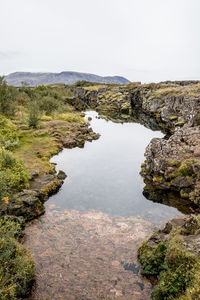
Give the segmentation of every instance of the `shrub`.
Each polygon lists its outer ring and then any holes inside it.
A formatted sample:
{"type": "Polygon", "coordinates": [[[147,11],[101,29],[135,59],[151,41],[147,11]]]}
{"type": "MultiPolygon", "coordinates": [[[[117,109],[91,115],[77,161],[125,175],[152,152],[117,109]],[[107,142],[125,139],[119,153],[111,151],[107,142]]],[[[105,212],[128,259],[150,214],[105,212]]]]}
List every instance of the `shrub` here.
{"type": "Polygon", "coordinates": [[[49,115],[54,111],[58,109],[58,102],[53,98],[55,97],[48,96],[40,98],[39,103],[39,105],[40,111],[44,111],[45,113],[45,114],[49,115]]]}
{"type": "Polygon", "coordinates": [[[165,269],[164,261],[166,253],[166,249],[167,249],[166,245],[163,243],[158,244],[158,246],[152,249],[147,246],[146,243],[143,243],[141,247],[139,248],[138,252],[138,256],[140,261],[142,265],[142,274],[147,276],[154,275],[158,275],[161,271],[165,269]]]}
{"type": "MultiPolygon", "coordinates": [[[[158,280],[152,292],[152,300],[172,300],[200,299],[194,296],[198,295],[200,280],[199,273],[200,275],[200,261],[198,256],[187,250],[183,245],[182,230],[177,228],[171,232],[168,238],[161,240],[157,239],[157,243],[152,243],[144,242],[140,247],[138,251],[138,257],[142,267],[142,274],[156,277],[158,280]]],[[[191,225],[189,229],[191,235],[199,229],[199,217],[193,217],[193,222],[190,221],[187,225],[191,225]]],[[[156,234],[155,233],[149,241],[156,241],[156,234]]],[[[185,234],[184,230],[183,234],[185,234]]]]}
{"type": "Polygon", "coordinates": [[[35,90],[38,91],[46,91],[47,89],[48,88],[44,85],[40,85],[36,87],[35,90]]]}
{"type": "Polygon", "coordinates": [[[37,128],[36,127],[38,126],[40,118],[39,116],[40,114],[39,107],[37,101],[33,100],[35,101],[31,101],[29,105],[28,123],[29,127],[37,128]]]}
{"type": "Polygon", "coordinates": [[[4,300],[19,299],[22,297],[26,296],[34,276],[34,262],[28,250],[15,239],[20,234],[20,227],[17,223],[6,218],[2,218],[0,221],[0,299],[4,300]]]}
{"type": "Polygon", "coordinates": [[[14,98],[16,91],[16,89],[8,86],[4,77],[0,77],[0,113],[7,115],[5,116],[13,115],[15,108],[14,102],[14,98]]]}
{"type": "Polygon", "coordinates": [[[17,129],[15,125],[8,119],[3,116],[0,116],[0,147],[3,147],[7,149],[11,149],[15,147],[18,143],[19,142],[18,138],[17,129]]]}
{"type": "Polygon", "coordinates": [[[7,196],[12,192],[16,192],[28,187],[28,182],[29,176],[24,165],[22,161],[14,157],[14,155],[10,152],[6,150],[2,149],[0,151],[0,199],[1,199],[6,196],[7,196]]]}
{"type": "Polygon", "coordinates": [[[195,270],[197,266],[196,264],[197,260],[193,255],[179,247],[173,247],[169,249],[166,258],[167,270],[162,272],[161,271],[159,284],[154,288],[152,295],[152,299],[161,299],[165,300],[169,299],[173,299],[186,291],[187,287],[189,287],[191,283],[194,278],[195,270]]]}

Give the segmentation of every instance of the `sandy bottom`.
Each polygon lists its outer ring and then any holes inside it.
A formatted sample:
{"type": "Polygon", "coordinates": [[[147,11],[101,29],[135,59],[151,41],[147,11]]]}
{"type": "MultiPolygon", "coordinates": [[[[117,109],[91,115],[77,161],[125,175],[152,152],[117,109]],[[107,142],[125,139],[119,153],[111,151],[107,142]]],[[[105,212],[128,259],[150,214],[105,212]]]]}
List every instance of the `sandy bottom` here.
{"type": "Polygon", "coordinates": [[[53,300],[62,299],[71,300],[75,299],[80,300],[112,299],[135,300],[146,300],[150,299],[151,289],[150,283],[140,275],[140,268],[137,259],[137,250],[142,241],[149,237],[155,228],[152,224],[145,220],[133,217],[129,218],[116,217],[116,218],[111,217],[101,212],[95,211],[83,212],[72,210],[59,211],[52,207],[48,207],[46,211],[45,215],[34,221],[27,226],[25,232],[25,244],[30,250],[36,262],[36,282],[32,296],[28,299],[42,300],[53,300]]]}

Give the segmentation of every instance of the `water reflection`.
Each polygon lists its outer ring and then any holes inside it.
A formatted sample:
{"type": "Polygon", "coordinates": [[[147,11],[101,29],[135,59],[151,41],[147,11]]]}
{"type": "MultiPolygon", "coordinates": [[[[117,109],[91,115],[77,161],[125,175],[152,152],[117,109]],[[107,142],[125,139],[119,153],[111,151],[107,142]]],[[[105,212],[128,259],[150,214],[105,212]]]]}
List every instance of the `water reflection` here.
{"type": "Polygon", "coordinates": [[[120,216],[124,217],[137,216],[148,219],[155,224],[168,220],[178,214],[178,209],[161,204],[149,201],[144,197],[143,192],[144,185],[143,180],[139,174],[141,164],[144,160],[144,156],[145,148],[153,137],[163,137],[162,133],[158,131],[153,131],[140,124],[127,122],[122,124],[97,118],[98,113],[91,111],[87,113],[86,118],[92,117],[91,126],[95,132],[99,132],[101,136],[99,140],[86,143],[84,148],[64,149],[59,155],[52,157],[52,162],[57,163],[57,170],[62,169],[68,176],[59,193],[51,197],[47,204],[54,204],[61,209],[90,210],[97,210],[102,211],[112,216],[120,216]]]}
{"type": "Polygon", "coordinates": [[[190,214],[198,212],[199,213],[200,212],[199,207],[190,201],[186,199],[180,198],[180,196],[178,192],[173,191],[168,191],[160,189],[155,189],[152,185],[148,180],[144,180],[146,184],[143,191],[143,195],[149,200],[158,203],[177,208],[182,214],[190,214]]]}

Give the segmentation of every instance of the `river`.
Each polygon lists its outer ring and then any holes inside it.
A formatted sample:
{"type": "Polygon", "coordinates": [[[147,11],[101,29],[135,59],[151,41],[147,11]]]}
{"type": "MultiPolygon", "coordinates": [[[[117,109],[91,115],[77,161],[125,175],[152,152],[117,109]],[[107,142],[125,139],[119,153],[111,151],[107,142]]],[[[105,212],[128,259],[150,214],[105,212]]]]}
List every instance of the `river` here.
{"type": "Polygon", "coordinates": [[[138,123],[117,123],[100,118],[96,112],[88,111],[85,118],[91,117],[90,125],[94,131],[101,134],[100,139],[90,142],[86,142],[84,148],[65,149],[50,160],[57,165],[57,170],[64,170],[68,176],[59,192],[46,202],[46,213],[38,219],[33,221],[25,228],[25,244],[30,250],[36,262],[36,282],[30,299],[39,300],[43,299],[86,300],[112,299],[127,300],[149,300],[151,293],[151,285],[140,273],[140,266],[137,259],[137,250],[143,240],[148,238],[161,223],[181,214],[176,208],[153,202],[146,199],[143,195],[144,182],[139,173],[141,164],[144,160],[145,148],[153,137],[164,137],[161,132],[151,130],[138,123]]]}
{"type": "Polygon", "coordinates": [[[137,216],[148,219],[153,223],[157,224],[161,221],[166,221],[176,216],[178,212],[176,208],[149,201],[143,195],[144,182],[139,173],[140,172],[141,164],[144,160],[144,153],[146,147],[152,138],[157,137],[161,138],[164,135],[159,131],[153,131],[138,123],[116,123],[102,119],[98,119],[98,114],[92,110],[86,113],[86,120],[91,117],[90,125],[94,131],[101,134],[100,139],[91,143],[87,142],[83,148],[65,149],[56,156],[53,157],[51,161],[57,164],[57,170],[63,170],[68,176],[64,184],[59,192],[48,200],[47,205],[54,204],[60,209],[73,209],[81,211],[94,210],[102,211],[112,216],[120,216],[124,217],[137,216]]]}

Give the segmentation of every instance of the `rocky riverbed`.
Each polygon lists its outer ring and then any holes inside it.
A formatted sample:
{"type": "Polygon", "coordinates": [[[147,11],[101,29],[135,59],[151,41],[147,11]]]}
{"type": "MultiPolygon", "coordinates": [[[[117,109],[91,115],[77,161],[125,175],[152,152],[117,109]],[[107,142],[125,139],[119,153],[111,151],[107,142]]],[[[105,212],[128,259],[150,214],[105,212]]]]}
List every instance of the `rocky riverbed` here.
{"type": "Polygon", "coordinates": [[[99,211],[81,212],[73,210],[68,210],[60,211],[53,207],[49,207],[46,211],[45,215],[36,220],[32,221],[26,228],[25,233],[25,244],[31,251],[36,263],[36,282],[31,299],[39,300],[40,299],[83,299],[87,300],[104,299],[145,300],[150,299],[151,289],[151,284],[144,278],[140,275],[140,267],[137,258],[137,250],[142,241],[146,239],[156,228],[149,222],[135,217],[127,218],[118,217],[113,218],[99,211]]]}

